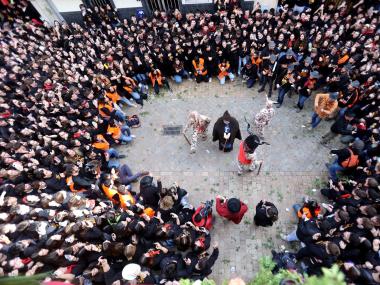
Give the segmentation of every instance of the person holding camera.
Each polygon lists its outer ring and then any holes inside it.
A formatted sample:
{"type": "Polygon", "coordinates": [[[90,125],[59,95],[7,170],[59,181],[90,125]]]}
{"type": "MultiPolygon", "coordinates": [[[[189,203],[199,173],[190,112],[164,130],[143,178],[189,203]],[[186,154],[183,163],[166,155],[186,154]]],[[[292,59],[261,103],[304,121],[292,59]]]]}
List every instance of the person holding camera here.
{"type": "Polygon", "coordinates": [[[239,224],[244,216],[248,209],[247,205],[243,202],[236,198],[232,198],[228,199],[225,197],[218,195],[217,194],[216,201],[216,210],[220,216],[221,216],[235,223],[235,224],[239,224]]]}

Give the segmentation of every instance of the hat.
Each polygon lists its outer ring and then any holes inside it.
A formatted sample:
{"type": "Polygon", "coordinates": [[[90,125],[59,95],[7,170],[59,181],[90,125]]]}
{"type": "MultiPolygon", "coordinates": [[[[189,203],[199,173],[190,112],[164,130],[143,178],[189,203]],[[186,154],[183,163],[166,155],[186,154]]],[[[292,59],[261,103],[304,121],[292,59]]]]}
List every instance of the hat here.
{"type": "Polygon", "coordinates": [[[235,198],[232,198],[227,201],[227,207],[229,211],[233,213],[237,213],[239,212],[241,207],[241,203],[239,199],[235,198]]]}
{"type": "Polygon", "coordinates": [[[318,71],[313,71],[310,73],[310,77],[313,78],[317,79],[321,76],[320,75],[318,71]]]}
{"type": "Polygon", "coordinates": [[[130,281],[135,280],[140,272],[141,272],[141,266],[137,264],[133,263],[130,263],[125,266],[122,271],[122,275],[123,279],[130,281]]]}
{"type": "Polygon", "coordinates": [[[147,176],[143,177],[140,181],[140,189],[142,188],[151,186],[153,182],[153,177],[151,176],[147,176]]]}
{"type": "Polygon", "coordinates": [[[254,135],[249,135],[244,141],[246,145],[251,151],[255,151],[255,150],[258,146],[260,144],[260,140],[258,136],[254,135]]]}
{"type": "Polygon", "coordinates": [[[313,62],[311,58],[311,56],[310,58],[309,56],[305,58],[304,61],[305,63],[312,64],[313,62]]]}
{"type": "Polygon", "coordinates": [[[357,140],[356,140],[352,143],[351,148],[356,150],[359,151],[363,150],[363,149],[365,145],[363,141],[359,139],[357,140]]]}
{"type": "Polygon", "coordinates": [[[274,48],[275,46],[275,42],[274,41],[270,41],[269,44],[269,48],[274,48]]]}
{"type": "Polygon", "coordinates": [[[231,117],[228,111],[226,110],[223,115],[222,118],[223,120],[227,121],[231,121],[232,118],[231,117]]]}
{"type": "Polygon", "coordinates": [[[356,81],[352,81],[350,84],[352,87],[357,88],[361,85],[360,84],[358,80],[354,80],[356,81]]]}
{"type": "Polygon", "coordinates": [[[278,57],[274,54],[271,54],[270,57],[270,61],[275,61],[277,58],[278,57]]]}
{"type": "Polygon", "coordinates": [[[293,56],[293,52],[291,48],[289,48],[286,52],[286,56],[293,56]]]}
{"type": "Polygon", "coordinates": [[[329,94],[329,98],[332,100],[337,100],[339,95],[339,92],[332,92],[329,94]]]}

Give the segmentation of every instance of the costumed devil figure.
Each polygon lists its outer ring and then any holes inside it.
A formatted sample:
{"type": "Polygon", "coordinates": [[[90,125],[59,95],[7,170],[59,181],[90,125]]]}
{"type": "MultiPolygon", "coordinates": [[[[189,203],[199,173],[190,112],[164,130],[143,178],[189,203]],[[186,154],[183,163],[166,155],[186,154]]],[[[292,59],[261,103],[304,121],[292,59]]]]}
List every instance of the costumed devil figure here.
{"type": "Polygon", "coordinates": [[[219,149],[225,152],[229,152],[233,149],[233,145],[235,138],[241,140],[242,138],[238,122],[235,118],[230,115],[226,110],[222,117],[219,118],[216,122],[213,129],[213,141],[219,141],[219,149]]]}
{"type": "Polygon", "coordinates": [[[274,109],[273,108],[273,101],[272,101],[267,98],[265,108],[261,109],[254,117],[254,125],[253,123],[254,128],[254,132],[258,135],[260,139],[264,139],[264,128],[268,125],[270,121],[273,117],[275,113],[274,109]]]}
{"type": "Polygon", "coordinates": [[[256,167],[260,165],[262,161],[255,159],[255,151],[258,146],[265,143],[260,142],[260,140],[258,136],[251,134],[244,141],[240,142],[239,150],[238,155],[238,175],[240,175],[245,171],[254,171],[256,167]]]}
{"type": "Polygon", "coordinates": [[[185,133],[189,127],[193,127],[193,130],[191,138],[191,145],[190,152],[195,154],[198,140],[199,136],[202,140],[207,140],[207,129],[211,120],[210,119],[210,118],[204,115],[199,114],[197,111],[191,111],[188,117],[188,121],[185,128],[183,132],[184,135],[185,133]]]}

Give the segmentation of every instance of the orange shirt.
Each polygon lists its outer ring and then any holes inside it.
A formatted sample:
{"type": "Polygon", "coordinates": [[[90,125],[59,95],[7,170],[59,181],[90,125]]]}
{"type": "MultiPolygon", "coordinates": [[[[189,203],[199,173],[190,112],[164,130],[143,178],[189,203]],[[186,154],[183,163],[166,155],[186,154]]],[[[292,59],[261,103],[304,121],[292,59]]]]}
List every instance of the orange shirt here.
{"type": "Polygon", "coordinates": [[[92,144],[94,148],[102,150],[109,150],[110,146],[106,139],[105,139],[103,135],[100,134],[98,135],[97,136],[98,141],[93,143],[94,144],[92,144]]]}
{"type": "Polygon", "coordinates": [[[108,126],[107,131],[108,134],[112,136],[113,139],[118,140],[121,136],[121,131],[120,127],[116,126],[114,127],[108,126]]]}
{"type": "Polygon", "coordinates": [[[106,92],[106,96],[114,103],[116,103],[120,100],[120,96],[116,91],[112,93],[110,92],[106,92]]]}
{"type": "Polygon", "coordinates": [[[113,110],[113,106],[111,104],[105,103],[99,103],[98,105],[98,109],[100,116],[102,116],[104,118],[109,118],[110,116],[102,111],[103,108],[105,108],[109,110],[110,112],[110,114],[113,110]]]}

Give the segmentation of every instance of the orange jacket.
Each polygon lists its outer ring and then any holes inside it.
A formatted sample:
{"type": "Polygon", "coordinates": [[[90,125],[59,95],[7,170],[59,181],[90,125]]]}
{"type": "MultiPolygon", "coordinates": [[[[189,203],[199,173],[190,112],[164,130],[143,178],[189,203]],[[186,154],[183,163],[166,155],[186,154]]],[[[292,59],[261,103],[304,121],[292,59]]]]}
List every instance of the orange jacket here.
{"type": "Polygon", "coordinates": [[[76,193],[82,192],[86,191],[86,189],[82,189],[76,190],[75,188],[75,184],[73,180],[73,176],[70,176],[66,178],[66,183],[69,188],[71,192],[76,193]]]}
{"type": "Polygon", "coordinates": [[[104,112],[103,111],[102,109],[105,108],[109,110],[111,114],[113,110],[113,106],[109,103],[99,103],[98,105],[98,109],[100,116],[107,119],[111,117],[110,116],[104,112]]]}
{"type": "Polygon", "coordinates": [[[158,85],[161,86],[162,86],[162,76],[160,71],[159,70],[155,70],[157,71],[157,74],[155,74],[152,72],[149,73],[149,76],[151,80],[152,86],[154,86],[156,81],[157,81],[158,85]]]}
{"type": "Polygon", "coordinates": [[[257,66],[258,68],[262,62],[262,59],[260,57],[256,57],[256,59],[253,55],[251,58],[252,64],[257,66]]]}
{"type": "Polygon", "coordinates": [[[207,70],[205,68],[204,63],[204,59],[202,58],[200,58],[198,63],[197,64],[195,60],[192,61],[193,66],[195,70],[195,76],[202,75],[203,75],[203,76],[207,74],[207,70]]]}
{"type": "Polygon", "coordinates": [[[113,127],[109,125],[107,129],[107,134],[111,135],[114,140],[118,140],[121,136],[121,128],[118,126],[113,127]]]}
{"type": "Polygon", "coordinates": [[[106,97],[108,97],[113,103],[117,103],[120,99],[120,95],[116,92],[118,91],[114,91],[113,93],[110,92],[106,92],[106,97]]]}
{"type": "Polygon", "coordinates": [[[107,141],[102,134],[98,134],[97,137],[97,141],[92,144],[93,147],[97,149],[104,150],[109,150],[110,146],[110,145],[107,141]]]}
{"type": "Polygon", "coordinates": [[[128,208],[128,205],[131,204],[135,204],[135,200],[133,196],[128,192],[127,193],[123,195],[123,194],[118,193],[118,191],[112,188],[108,187],[103,184],[102,185],[102,189],[108,199],[116,203],[116,201],[112,198],[116,195],[114,194],[118,194],[120,199],[120,206],[124,209],[128,208]]]}
{"type": "Polygon", "coordinates": [[[317,210],[316,208],[313,214],[308,207],[303,207],[297,212],[297,216],[300,218],[302,218],[303,214],[307,215],[306,216],[306,218],[310,219],[316,217],[320,214],[321,210],[318,206],[317,210]]]}
{"type": "Polygon", "coordinates": [[[123,89],[127,91],[128,93],[132,93],[133,90],[137,85],[134,79],[129,77],[128,78],[127,76],[125,80],[127,84],[128,82],[128,84],[123,86],[123,89]]]}
{"type": "Polygon", "coordinates": [[[349,57],[347,53],[346,55],[343,55],[345,56],[339,58],[338,61],[338,65],[341,65],[346,63],[349,59],[349,57]]]}
{"type": "Polygon", "coordinates": [[[228,75],[228,71],[230,67],[230,64],[228,63],[225,64],[221,63],[218,66],[220,71],[218,75],[218,78],[221,79],[228,75]]]}

